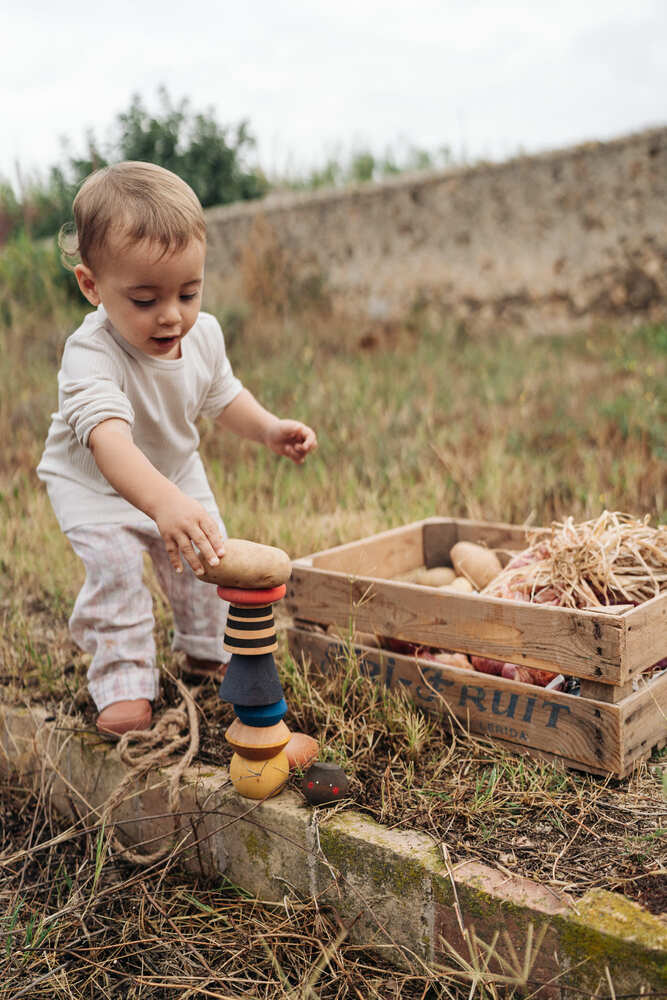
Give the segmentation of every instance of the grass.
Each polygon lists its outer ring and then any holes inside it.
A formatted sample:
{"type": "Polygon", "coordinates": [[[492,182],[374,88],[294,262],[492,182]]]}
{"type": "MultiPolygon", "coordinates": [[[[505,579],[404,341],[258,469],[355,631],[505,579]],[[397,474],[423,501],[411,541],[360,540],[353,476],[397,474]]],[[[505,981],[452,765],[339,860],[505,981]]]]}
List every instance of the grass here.
{"type": "MultiPolygon", "coordinates": [[[[296,467],[249,443],[217,432],[211,424],[202,427],[202,451],[229,533],[282,546],[294,557],[432,514],[537,523],[563,518],[590,519],[606,507],[664,521],[667,478],[667,328],[660,326],[623,330],[608,327],[567,337],[469,336],[460,328],[382,327],[373,340],[365,329],[314,314],[263,319],[251,313],[231,339],[229,352],[237,373],[266,406],[314,424],[321,446],[304,467],[296,467]]],[[[46,317],[30,312],[0,328],[0,610],[0,668],[4,681],[35,687],[54,698],[67,694],[82,664],[67,639],[66,620],[82,578],[80,566],[59,531],[35,469],[57,398],[55,376],[64,339],[85,310],[54,300],[46,317]]],[[[158,615],[167,613],[158,600],[158,615]]]]}
{"type": "Polygon", "coordinates": [[[466,997],[512,997],[519,987],[528,996],[537,986],[533,964],[540,943],[519,950],[522,960],[489,971],[485,944],[472,940],[467,955],[447,952],[442,964],[429,965],[406,953],[403,968],[392,968],[379,956],[353,944],[336,908],[296,898],[286,885],[282,901],[256,900],[226,879],[207,883],[179,873],[177,855],[139,873],[116,856],[98,868],[94,862],[102,831],[79,823],[69,827],[50,812],[46,795],[0,782],[0,858],[11,852],[15,861],[4,866],[0,889],[0,965],[2,998],[101,1000],[122,997],[126,1000],[164,1000],[168,997],[252,998],[258,1000],[462,1000],[466,997]],[[49,852],[32,852],[41,835],[60,838],[49,852]]]}
{"type": "MultiPolygon", "coordinates": [[[[315,425],[321,448],[302,469],[203,425],[202,452],[230,534],[280,545],[294,557],[432,514],[539,523],[565,517],[592,518],[605,507],[666,520],[667,327],[649,325],[624,331],[610,326],[565,337],[472,336],[461,326],[432,327],[423,322],[368,327],[317,313],[270,316],[244,305],[236,310],[228,346],[234,369],[266,406],[315,425]]],[[[1,947],[14,992],[29,986],[28,996],[187,996],[191,990],[214,996],[434,997],[469,994],[471,981],[418,968],[400,974],[348,944],[333,911],[291,899],[281,908],[245,897],[231,887],[199,884],[177,873],[176,859],[138,877],[109,852],[105,831],[98,827],[37,858],[29,853],[7,872],[0,890],[1,947]]],[[[352,654],[343,660],[335,677],[319,679],[281,649],[279,664],[290,703],[289,723],[321,735],[324,754],[346,766],[358,805],[386,825],[418,826],[447,841],[453,860],[474,857],[573,892],[604,884],[649,904],[658,899],[665,868],[659,758],[620,784],[577,775],[456,732],[450,736],[401,697],[383,694],[363,677],[352,654]],[[582,822],[593,835],[581,838],[582,822]]],[[[93,717],[85,686],[85,660],[68,639],[67,619],[82,579],[81,568],[60,532],[34,472],[57,398],[55,377],[62,345],[84,311],[55,286],[27,308],[14,296],[0,319],[0,677],[6,699],[37,700],[93,717]]],[[[10,786],[3,787],[1,856],[46,840],[60,827],[44,794],[10,786]]],[[[202,760],[218,761],[228,709],[213,696],[203,702],[202,760]]],[[[148,568],[154,599],[159,663],[173,667],[168,609],[148,568]]],[[[496,996],[501,987],[488,978],[475,985],[476,995],[496,996]]],[[[175,697],[167,683],[163,704],[175,697]]]]}
{"type": "MultiPolygon", "coordinates": [[[[470,736],[458,723],[452,730],[440,719],[417,712],[402,690],[385,690],[364,673],[355,657],[347,651],[325,677],[285,654],[282,673],[290,712],[288,724],[320,738],[322,758],[330,757],[346,769],[355,804],[385,826],[419,829],[431,835],[437,844],[445,838],[455,863],[475,859],[494,867],[503,866],[547,886],[579,897],[594,887],[620,892],[660,913],[667,903],[667,845],[664,834],[667,805],[660,796],[660,766],[658,760],[638,768],[631,777],[621,780],[588,775],[515,753],[488,739],[470,736]]],[[[202,741],[203,753],[220,762],[220,743],[206,733],[202,741]]],[[[205,714],[213,721],[218,711],[212,704],[205,714]]],[[[215,733],[221,733],[224,724],[215,723],[215,733]]]]}

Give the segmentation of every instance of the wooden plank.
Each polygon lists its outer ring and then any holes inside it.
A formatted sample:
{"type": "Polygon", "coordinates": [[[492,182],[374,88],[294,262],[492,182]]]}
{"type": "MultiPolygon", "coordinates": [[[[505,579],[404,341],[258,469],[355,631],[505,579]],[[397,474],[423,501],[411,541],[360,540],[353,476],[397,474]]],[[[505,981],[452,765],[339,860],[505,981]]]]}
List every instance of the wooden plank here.
{"type": "MultiPolygon", "coordinates": [[[[483,674],[365,647],[355,647],[361,658],[362,669],[379,683],[391,689],[402,687],[420,707],[446,718],[452,716],[471,732],[516,745],[526,751],[535,750],[555,756],[571,765],[598,773],[619,773],[621,769],[620,734],[621,711],[618,707],[483,674]]],[[[288,628],[288,640],[293,655],[305,654],[323,671],[336,669],[336,659],[344,654],[347,645],[334,637],[288,628]]]]}
{"type": "Polygon", "coordinates": [[[617,704],[624,699],[633,693],[633,682],[631,681],[621,685],[607,684],[582,678],[580,681],[580,691],[581,697],[596,700],[617,704]]]}
{"type": "Polygon", "coordinates": [[[303,559],[295,561],[294,565],[311,565],[319,569],[356,575],[362,574],[379,578],[387,578],[394,577],[423,565],[422,521],[388,530],[362,539],[313,554],[303,559]]]}
{"type": "Polygon", "coordinates": [[[423,523],[423,544],[424,564],[428,568],[451,565],[450,556],[451,549],[458,540],[458,524],[456,520],[449,518],[431,518],[423,523]]]}
{"type": "Polygon", "coordinates": [[[626,632],[625,654],[629,669],[634,673],[640,672],[667,657],[667,593],[664,593],[623,614],[626,632]]]}
{"type": "Polygon", "coordinates": [[[619,707],[621,714],[622,736],[623,774],[629,773],[637,762],[647,757],[653,747],[663,745],[667,739],[667,673],[662,673],[647,682],[640,680],[638,691],[623,701],[619,707]]]}
{"type": "Polygon", "coordinates": [[[334,573],[295,563],[287,591],[286,608],[294,617],[325,625],[335,625],[393,637],[420,644],[480,655],[609,683],[623,684],[629,679],[621,664],[622,618],[472,595],[438,592],[414,584],[334,573]]]}

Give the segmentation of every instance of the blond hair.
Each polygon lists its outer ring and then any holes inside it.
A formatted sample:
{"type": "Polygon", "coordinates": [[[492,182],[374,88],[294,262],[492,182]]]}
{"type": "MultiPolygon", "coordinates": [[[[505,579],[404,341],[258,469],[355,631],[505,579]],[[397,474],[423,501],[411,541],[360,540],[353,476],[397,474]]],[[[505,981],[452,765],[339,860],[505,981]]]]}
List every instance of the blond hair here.
{"type": "Polygon", "coordinates": [[[64,263],[70,270],[80,261],[91,268],[93,260],[109,245],[111,235],[120,236],[123,246],[146,240],[161,246],[164,253],[182,249],[194,238],[205,241],[206,227],[202,207],[193,190],[173,172],[152,163],[136,161],[125,161],[98,170],[85,179],[73,202],[74,228],[70,222],[61,228],[58,241],[64,263]]]}

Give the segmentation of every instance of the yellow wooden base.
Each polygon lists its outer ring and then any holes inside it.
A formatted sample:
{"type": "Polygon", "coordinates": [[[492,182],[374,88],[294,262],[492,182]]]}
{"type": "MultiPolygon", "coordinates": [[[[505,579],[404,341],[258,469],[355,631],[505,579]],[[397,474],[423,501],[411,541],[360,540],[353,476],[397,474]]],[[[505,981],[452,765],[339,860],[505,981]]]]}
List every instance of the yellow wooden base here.
{"type": "Polygon", "coordinates": [[[231,780],[235,789],[240,795],[253,799],[263,799],[279,794],[289,778],[289,762],[286,754],[283,750],[270,760],[256,761],[245,758],[236,753],[232,757],[229,770],[231,780]]]}

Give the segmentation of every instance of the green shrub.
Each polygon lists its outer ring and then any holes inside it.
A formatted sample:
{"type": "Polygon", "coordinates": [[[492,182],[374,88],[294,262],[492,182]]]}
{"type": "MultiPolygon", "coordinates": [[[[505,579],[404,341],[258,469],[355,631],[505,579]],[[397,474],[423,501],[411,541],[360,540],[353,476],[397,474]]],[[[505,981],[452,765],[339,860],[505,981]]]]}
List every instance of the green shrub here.
{"type": "Polygon", "coordinates": [[[57,246],[51,241],[34,242],[23,233],[10,240],[0,251],[0,326],[9,327],[20,318],[27,314],[47,318],[70,303],[81,299],[74,276],[62,266],[57,246]]]}
{"type": "Polygon", "coordinates": [[[23,230],[35,237],[52,236],[71,216],[72,201],[82,181],[93,171],[110,163],[128,160],[152,162],[175,172],[193,188],[204,207],[260,197],[267,191],[268,184],[261,171],[247,167],[245,159],[255,142],[245,121],[233,126],[219,125],[212,108],[195,114],[187,98],[173,104],[165,86],[158,90],[159,109],[154,115],[146,109],[139,95],[134,95],[128,110],[117,116],[112,131],[115,139],[106,144],[100,143],[92,131],[87,132],[84,156],[77,157],[70,152],[68,144],[64,143],[65,162],[51,167],[46,178],[35,177],[24,182],[24,189],[20,203],[10,185],[0,178],[0,245],[7,236],[23,230]]]}

